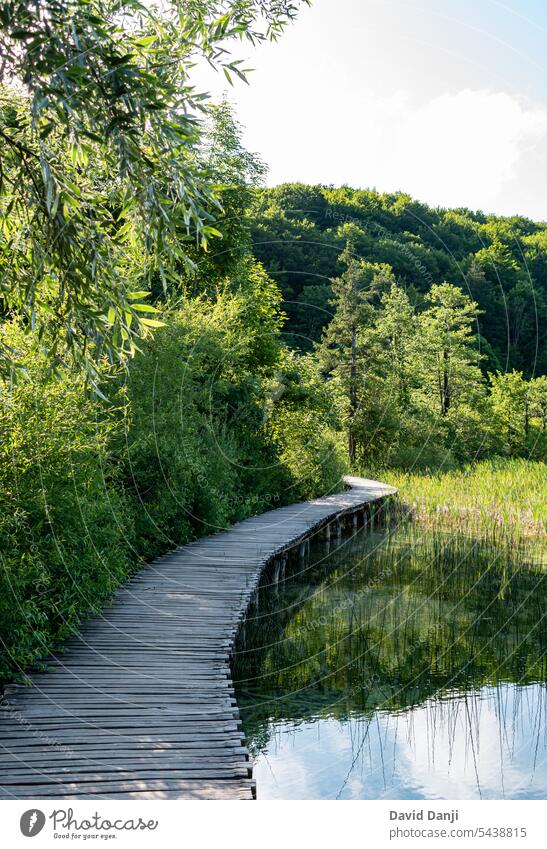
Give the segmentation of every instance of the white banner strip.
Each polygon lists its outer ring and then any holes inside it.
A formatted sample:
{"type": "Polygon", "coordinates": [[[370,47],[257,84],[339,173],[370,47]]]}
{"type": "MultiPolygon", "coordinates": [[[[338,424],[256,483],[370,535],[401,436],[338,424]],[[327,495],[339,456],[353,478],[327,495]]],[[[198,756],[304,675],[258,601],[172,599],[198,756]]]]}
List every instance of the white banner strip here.
{"type": "Polygon", "coordinates": [[[415,846],[421,849],[452,846],[471,847],[514,847],[518,849],[544,849],[547,845],[547,801],[342,801],[232,802],[142,801],[38,801],[31,803],[27,800],[0,802],[1,845],[7,848],[32,845],[36,848],[67,845],[156,846],[165,849],[185,847],[231,849],[254,845],[259,849],[305,847],[330,849],[355,845],[375,849],[415,846]]]}

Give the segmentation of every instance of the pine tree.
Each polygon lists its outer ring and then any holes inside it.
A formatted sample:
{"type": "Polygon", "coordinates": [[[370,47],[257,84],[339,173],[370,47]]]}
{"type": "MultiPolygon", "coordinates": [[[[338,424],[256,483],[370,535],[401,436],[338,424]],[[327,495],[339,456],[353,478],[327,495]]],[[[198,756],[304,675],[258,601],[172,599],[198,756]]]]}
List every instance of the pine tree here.
{"type": "Polygon", "coordinates": [[[431,398],[436,398],[440,415],[446,417],[453,406],[470,399],[483,383],[482,375],[478,367],[481,357],[474,333],[479,312],[478,305],[459,288],[447,283],[433,285],[426,299],[431,306],[420,315],[419,325],[421,333],[422,353],[420,359],[424,388],[431,398]]]}
{"type": "Polygon", "coordinates": [[[348,452],[350,461],[354,462],[356,455],[355,419],[361,403],[363,386],[370,353],[365,341],[365,331],[372,325],[374,312],[371,302],[379,291],[392,278],[390,266],[373,264],[355,256],[352,247],[349,242],[339,258],[347,268],[340,277],[332,279],[333,298],[329,302],[333,309],[333,317],[323,334],[323,338],[317,349],[323,370],[337,378],[346,400],[346,415],[348,434],[348,452]]]}

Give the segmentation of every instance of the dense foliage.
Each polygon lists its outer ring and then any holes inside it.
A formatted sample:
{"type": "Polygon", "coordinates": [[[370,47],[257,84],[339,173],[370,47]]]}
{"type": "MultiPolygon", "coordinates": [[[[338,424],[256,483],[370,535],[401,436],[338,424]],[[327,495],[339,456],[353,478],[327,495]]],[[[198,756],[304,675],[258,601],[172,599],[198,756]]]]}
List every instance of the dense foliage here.
{"type": "Polygon", "coordinates": [[[15,322],[5,323],[1,340],[17,349],[30,379],[0,386],[0,679],[8,677],[49,651],[53,643],[76,629],[82,616],[100,608],[117,585],[144,561],[199,535],[213,532],[251,514],[337,487],[345,468],[327,387],[311,375],[306,364],[288,356],[280,343],[277,291],[260,268],[249,264],[245,287],[211,298],[186,299],[170,311],[164,325],[133,361],[128,373],[104,370],[102,387],[111,403],[94,401],[79,373],[66,374],[61,381],[45,380],[49,366],[47,358],[15,322]]]}
{"type": "Polygon", "coordinates": [[[170,1],[159,6],[89,0],[17,0],[3,5],[0,17],[0,136],[2,143],[0,197],[0,679],[8,678],[47,653],[54,643],[76,629],[82,617],[101,606],[116,587],[147,558],[248,515],[340,485],[345,466],[330,389],[306,363],[290,356],[280,340],[282,316],[277,288],[251,256],[247,212],[251,189],[264,175],[264,164],[241,146],[238,126],[226,101],[212,108],[194,88],[188,74],[201,60],[231,76],[246,76],[229,45],[277,38],[299,7],[289,0],[170,1]]]}
{"type": "Polygon", "coordinates": [[[355,257],[347,248],[341,256],[347,267],[340,277],[331,280],[333,317],[315,347],[318,366],[339,397],[341,419],[348,433],[348,453],[352,464],[414,468],[446,468],[496,455],[544,459],[547,455],[547,432],[546,428],[547,382],[545,376],[526,380],[520,371],[484,373],[480,366],[484,359],[476,329],[478,306],[459,288],[447,283],[433,284],[417,310],[388,265],[378,265],[355,257]]]}
{"type": "Polygon", "coordinates": [[[281,287],[288,319],[285,330],[293,346],[314,352],[319,370],[338,394],[340,417],[347,431],[348,453],[352,464],[411,468],[446,468],[496,455],[541,458],[547,457],[547,384],[545,376],[534,376],[544,367],[547,309],[544,289],[546,281],[542,245],[547,229],[524,219],[502,219],[464,211],[432,210],[404,195],[385,195],[364,191],[290,185],[255,192],[257,213],[253,229],[255,251],[281,287]]]}
{"type": "MultiPolygon", "coordinates": [[[[196,62],[204,62],[230,76],[246,74],[230,49],[246,40],[252,44],[277,37],[299,6],[289,0],[168,0],[156,5],[133,0],[7,0],[0,10],[0,85],[9,86],[0,93],[0,140],[3,148],[0,175],[0,309],[20,315],[45,338],[45,347],[54,365],[69,357],[93,372],[94,363],[105,350],[112,358],[131,355],[148,325],[132,304],[131,291],[149,290],[151,278],[159,273],[164,283],[177,278],[179,266],[192,264],[187,245],[198,244],[204,249],[215,230],[212,213],[220,211],[216,174],[203,168],[197,153],[206,94],[196,92],[189,75],[196,62]],[[140,257],[139,270],[124,260],[128,251],[140,257]]],[[[16,353],[7,347],[0,349],[0,369],[17,363],[16,353]]]]}
{"type": "Polygon", "coordinates": [[[459,287],[479,305],[478,325],[485,371],[521,371],[528,377],[547,372],[547,225],[517,216],[506,218],[463,209],[449,210],[429,207],[405,194],[382,194],[371,190],[290,184],[257,191],[253,228],[254,252],[281,287],[289,320],[287,330],[294,335],[294,344],[309,349],[330,320],[331,278],[339,276],[344,266],[339,258],[349,239],[357,256],[371,263],[388,264],[418,310],[433,284],[447,282],[459,287]]]}

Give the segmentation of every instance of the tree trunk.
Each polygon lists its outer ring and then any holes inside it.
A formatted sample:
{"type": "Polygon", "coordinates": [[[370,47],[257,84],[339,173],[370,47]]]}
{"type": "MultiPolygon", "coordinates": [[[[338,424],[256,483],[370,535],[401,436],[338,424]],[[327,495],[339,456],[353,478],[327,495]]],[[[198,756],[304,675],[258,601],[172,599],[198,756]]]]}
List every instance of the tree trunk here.
{"type": "Polygon", "coordinates": [[[350,376],[350,396],[349,417],[348,440],[348,451],[350,462],[354,464],[356,453],[356,446],[354,434],[354,421],[357,410],[357,392],[356,379],[357,375],[356,360],[356,325],[353,324],[351,330],[351,353],[350,376]]]}
{"type": "Polygon", "coordinates": [[[443,352],[443,382],[441,400],[441,413],[443,416],[447,414],[450,406],[450,394],[449,371],[449,367],[448,363],[449,357],[449,352],[445,349],[443,352]]]}

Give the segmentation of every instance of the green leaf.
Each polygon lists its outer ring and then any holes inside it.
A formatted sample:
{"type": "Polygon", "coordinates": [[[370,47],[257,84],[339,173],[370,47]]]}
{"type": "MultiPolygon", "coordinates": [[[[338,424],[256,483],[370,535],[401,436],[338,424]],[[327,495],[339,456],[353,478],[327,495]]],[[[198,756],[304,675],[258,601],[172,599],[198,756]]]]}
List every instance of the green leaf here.
{"type": "Polygon", "coordinates": [[[152,45],[157,40],[157,36],[152,35],[146,37],[140,38],[134,41],[135,44],[142,47],[148,47],[152,45]]]}
{"type": "Polygon", "coordinates": [[[151,305],[147,304],[142,304],[132,304],[132,309],[142,312],[147,312],[156,313],[160,311],[157,308],[151,305]]]}
{"type": "Polygon", "coordinates": [[[153,319],[141,318],[140,321],[142,324],[148,327],[152,327],[157,328],[165,326],[165,322],[153,319]]]}

